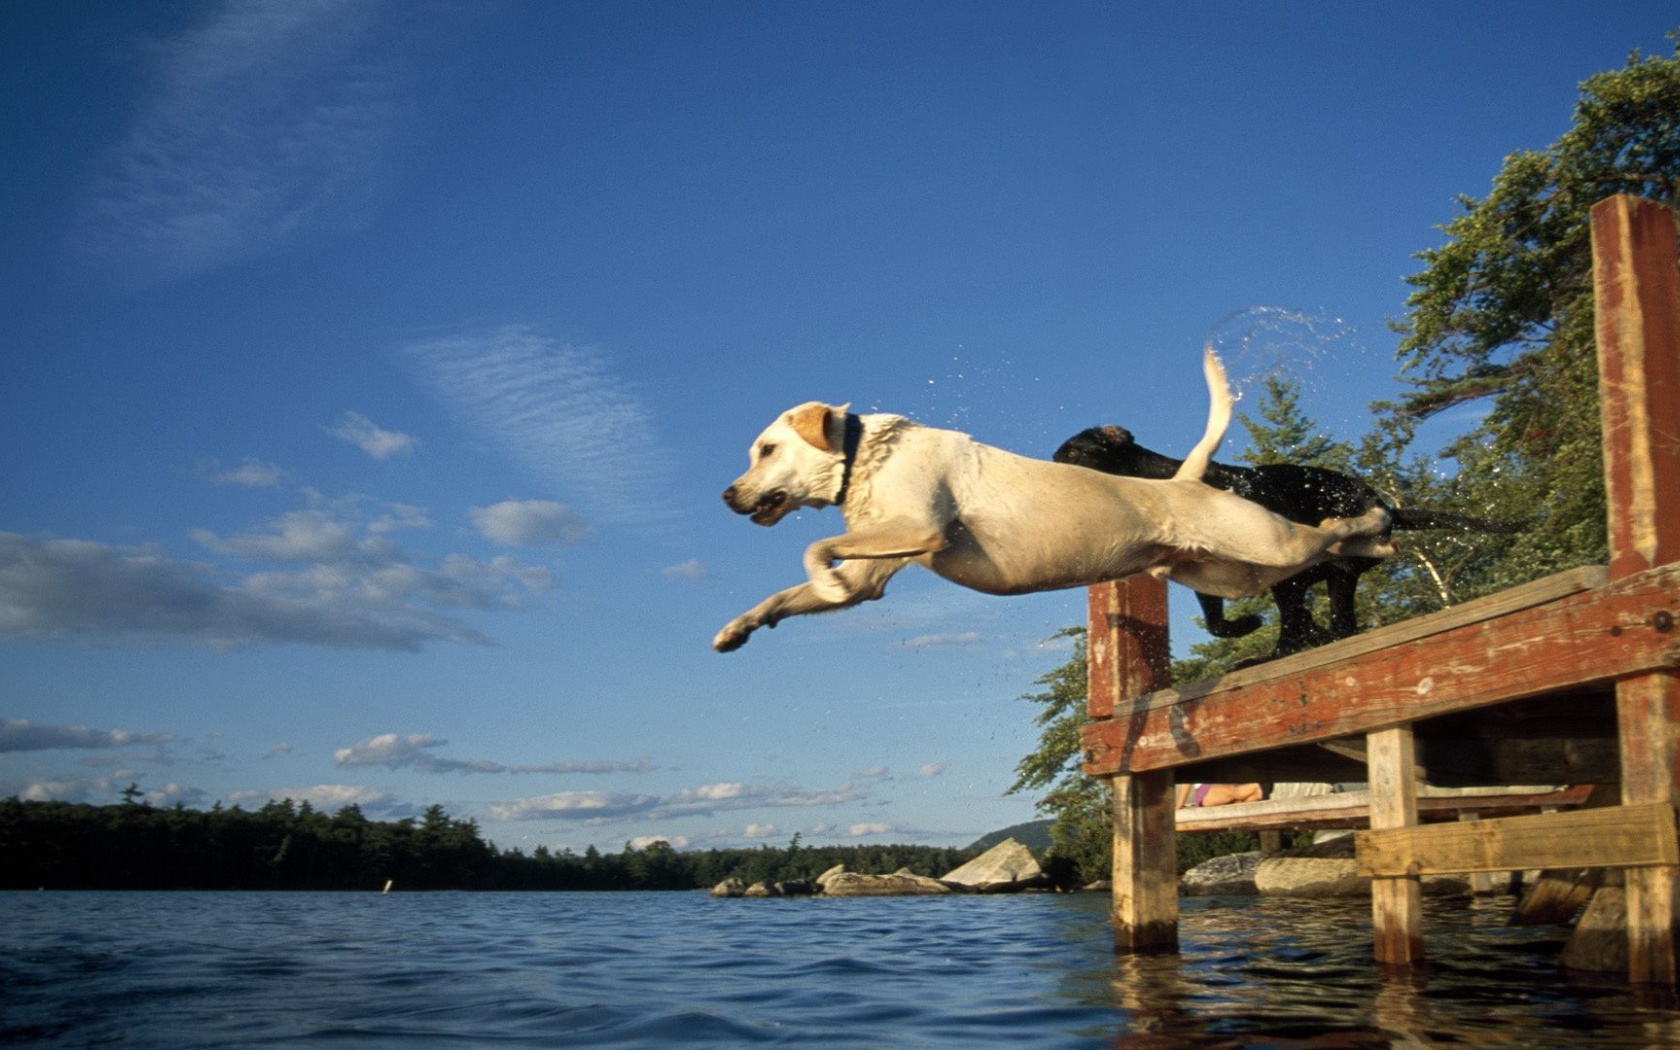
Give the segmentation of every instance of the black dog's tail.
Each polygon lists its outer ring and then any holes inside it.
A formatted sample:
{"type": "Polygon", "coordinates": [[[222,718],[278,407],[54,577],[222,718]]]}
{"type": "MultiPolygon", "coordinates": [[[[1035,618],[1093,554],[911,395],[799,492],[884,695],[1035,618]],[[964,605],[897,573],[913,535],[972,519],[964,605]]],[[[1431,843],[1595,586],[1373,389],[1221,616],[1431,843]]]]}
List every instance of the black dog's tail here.
{"type": "Polygon", "coordinates": [[[1482,519],[1447,512],[1418,509],[1395,508],[1391,510],[1392,528],[1411,530],[1450,530],[1499,534],[1510,534],[1522,531],[1526,527],[1523,523],[1482,519]]]}

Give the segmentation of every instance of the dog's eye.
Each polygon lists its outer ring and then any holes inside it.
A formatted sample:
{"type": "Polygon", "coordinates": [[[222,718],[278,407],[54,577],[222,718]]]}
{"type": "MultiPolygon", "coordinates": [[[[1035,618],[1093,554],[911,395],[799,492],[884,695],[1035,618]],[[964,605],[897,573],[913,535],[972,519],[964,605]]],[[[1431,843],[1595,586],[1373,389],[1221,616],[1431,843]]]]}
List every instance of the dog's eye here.
{"type": "Polygon", "coordinates": [[[775,443],[764,443],[759,448],[759,458],[767,458],[775,452],[777,447],[775,443]]]}

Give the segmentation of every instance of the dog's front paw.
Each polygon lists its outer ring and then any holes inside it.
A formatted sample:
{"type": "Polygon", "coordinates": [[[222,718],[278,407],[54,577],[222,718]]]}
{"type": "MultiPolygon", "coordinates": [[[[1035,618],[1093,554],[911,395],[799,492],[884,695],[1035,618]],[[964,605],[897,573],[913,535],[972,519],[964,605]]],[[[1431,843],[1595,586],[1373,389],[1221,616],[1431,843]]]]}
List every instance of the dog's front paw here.
{"type": "Polygon", "coordinates": [[[714,637],[712,648],[719,653],[735,651],[746,643],[756,626],[745,617],[739,617],[728,624],[714,637]]]}
{"type": "Polygon", "coordinates": [[[813,593],[824,602],[835,604],[841,604],[849,602],[853,596],[853,592],[839,573],[832,569],[825,569],[812,576],[810,583],[813,593]]]}

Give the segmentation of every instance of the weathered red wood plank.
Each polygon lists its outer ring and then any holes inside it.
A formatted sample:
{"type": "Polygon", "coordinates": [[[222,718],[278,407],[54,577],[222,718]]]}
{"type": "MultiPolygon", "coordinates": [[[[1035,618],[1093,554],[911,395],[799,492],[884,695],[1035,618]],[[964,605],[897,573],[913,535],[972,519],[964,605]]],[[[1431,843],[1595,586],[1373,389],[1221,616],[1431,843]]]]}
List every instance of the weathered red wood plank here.
{"type": "MultiPolygon", "coordinates": [[[[1626,195],[1601,201],[1591,213],[1595,304],[1611,575],[1614,580],[1680,558],[1680,247],[1675,215],[1670,208],[1626,195]]],[[[1617,682],[1623,804],[1672,804],[1680,795],[1676,732],[1680,722],[1680,680],[1670,669],[1617,682]]],[[[1679,985],[1680,865],[1630,870],[1626,884],[1631,981],[1679,985]]]]}
{"type": "Polygon", "coordinates": [[[1144,574],[1119,581],[1088,587],[1088,624],[1087,647],[1088,673],[1088,714],[1094,718],[1107,718],[1122,700],[1170,685],[1170,657],[1166,582],[1144,574]]]}
{"type": "Polygon", "coordinates": [[[1388,649],[1329,665],[1228,688],[1213,686],[1210,691],[1158,707],[1149,695],[1116,705],[1112,718],[1087,725],[1083,734],[1086,773],[1101,776],[1163,768],[1269,748],[1318,741],[1579,685],[1609,681],[1642,672],[1680,668],[1680,565],[1665,565],[1578,595],[1436,635],[1429,643],[1388,649]]]}
{"type": "Polygon", "coordinates": [[[1680,559],[1680,268],[1676,264],[1678,235],[1675,214],[1669,207],[1623,195],[1602,201],[1591,210],[1597,336],[1612,578],[1619,577],[1680,559]]]}

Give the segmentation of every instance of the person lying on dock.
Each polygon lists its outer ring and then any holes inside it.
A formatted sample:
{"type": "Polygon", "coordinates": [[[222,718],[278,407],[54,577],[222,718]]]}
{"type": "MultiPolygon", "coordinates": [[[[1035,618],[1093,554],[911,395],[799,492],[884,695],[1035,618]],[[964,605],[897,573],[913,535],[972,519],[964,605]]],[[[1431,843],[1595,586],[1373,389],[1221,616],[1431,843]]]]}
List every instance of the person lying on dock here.
{"type": "Polygon", "coordinates": [[[1178,784],[1177,789],[1177,808],[1218,806],[1239,802],[1260,801],[1265,795],[1260,783],[1250,783],[1241,784],[1178,784]]]}

